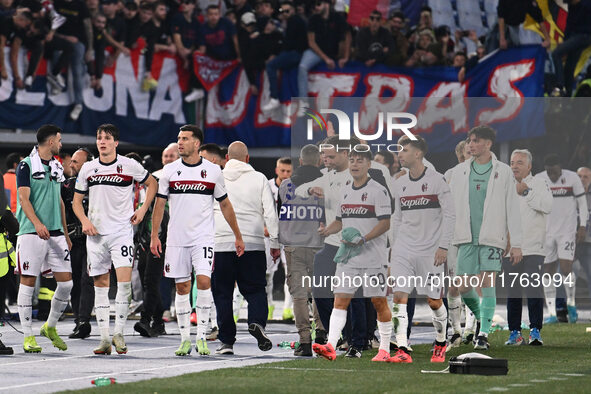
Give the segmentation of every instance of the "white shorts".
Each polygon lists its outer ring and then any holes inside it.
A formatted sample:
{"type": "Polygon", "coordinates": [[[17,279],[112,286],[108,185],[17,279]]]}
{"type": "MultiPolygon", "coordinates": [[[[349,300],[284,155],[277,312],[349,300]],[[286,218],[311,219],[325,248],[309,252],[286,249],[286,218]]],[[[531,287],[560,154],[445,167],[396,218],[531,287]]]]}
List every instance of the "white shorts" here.
{"type": "Polygon", "coordinates": [[[101,275],[108,273],[111,268],[112,263],[115,268],[128,267],[133,267],[134,261],[134,253],[133,230],[131,229],[114,234],[91,236],[87,236],[87,252],[88,272],[90,277],[101,275]]]}
{"type": "Polygon", "coordinates": [[[190,278],[194,269],[196,275],[202,275],[210,277],[213,269],[214,253],[214,242],[185,247],[179,246],[167,246],[165,254],[164,276],[168,278],[190,278]]]}
{"type": "Polygon", "coordinates": [[[442,298],[443,290],[443,283],[444,265],[435,266],[434,263],[435,252],[431,255],[416,256],[406,252],[398,251],[391,257],[393,259],[390,272],[391,279],[394,284],[393,288],[394,292],[403,292],[409,295],[415,287],[418,294],[426,296],[433,299],[438,299],[442,298]],[[440,280],[433,280],[437,275],[440,280]]]}
{"type": "Polygon", "coordinates": [[[46,275],[50,272],[71,272],[70,252],[64,235],[58,236],[52,236],[47,240],[43,240],[36,234],[24,234],[18,236],[16,249],[17,261],[16,272],[24,275],[37,276],[40,274],[46,275]]]}
{"type": "Polygon", "coordinates": [[[563,234],[547,235],[544,247],[544,249],[546,256],[544,263],[551,263],[559,260],[567,260],[572,261],[574,260],[576,240],[576,231],[568,234],[563,234]]]}
{"type": "Polygon", "coordinates": [[[357,268],[349,267],[345,264],[337,264],[335,276],[339,283],[335,283],[334,294],[347,294],[354,295],[358,288],[363,288],[363,296],[367,298],[380,297],[386,297],[387,287],[386,280],[388,267],[384,266],[375,268],[357,268]]]}

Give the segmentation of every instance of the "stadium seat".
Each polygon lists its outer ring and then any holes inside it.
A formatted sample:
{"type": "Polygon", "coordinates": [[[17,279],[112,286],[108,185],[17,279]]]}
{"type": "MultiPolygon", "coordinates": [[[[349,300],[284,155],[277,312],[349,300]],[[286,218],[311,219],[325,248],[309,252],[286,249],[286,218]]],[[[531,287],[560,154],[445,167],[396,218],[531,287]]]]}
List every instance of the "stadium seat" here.
{"type": "Polygon", "coordinates": [[[458,29],[452,10],[451,12],[445,11],[437,11],[433,10],[432,17],[433,15],[433,25],[437,27],[440,26],[445,25],[449,27],[452,34],[458,29]]]}
{"type": "Polygon", "coordinates": [[[497,22],[497,12],[498,0],[484,0],[484,7],[485,17],[487,24],[488,28],[491,29],[497,22]]]}
{"type": "Polygon", "coordinates": [[[492,13],[496,14],[497,12],[498,0],[484,0],[484,10],[487,14],[492,13]]]}
{"type": "Polygon", "coordinates": [[[480,2],[477,0],[457,0],[458,24],[462,30],[475,30],[479,36],[485,34],[487,30],[483,24],[482,13],[480,6],[480,2]]]}
{"type": "Polygon", "coordinates": [[[428,4],[431,8],[433,12],[437,11],[444,12],[448,12],[449,14],[453,14],[453,9],[452,2],[448,0],[428,0],[428,4]]]}

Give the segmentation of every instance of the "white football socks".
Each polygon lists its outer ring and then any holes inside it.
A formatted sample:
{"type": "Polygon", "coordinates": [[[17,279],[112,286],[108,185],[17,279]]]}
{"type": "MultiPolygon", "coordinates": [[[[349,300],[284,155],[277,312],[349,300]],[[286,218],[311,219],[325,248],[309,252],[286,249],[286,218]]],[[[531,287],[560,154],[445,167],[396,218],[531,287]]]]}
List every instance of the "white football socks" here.
{"type": "Polygon", "coordinates": [[[336,351],[336,346],[346,322],[347,314],[347,310],[344,310],[333,308],[330,318],[329,328],[328,341],[333,347],[336,351]]]}
{"type": "Polygon", "coordinates": [[[181,336],[181,341],[190,340],[190,321],[191,307],[189,298],[190,296],[189,294],[181,295],[177,293],[175,299],[175,304],[177,319],[177,324],[178,324],[181,336]]]}
{"type": "Polygon", "coordinates": [[[19,316],[24,337],[32,336],[32,299],[34,292],[34,287],[27,286],[21,283],[19,289],[17,299],[17,304],[19,316]]]}
{"type": "Polygon", "coordinates": [[[114,335],[119,334],[123,335],[123,332],[129,311],[129,305],[131,297],[131,282],[118,282],[117,287],[117,292],[115,301],[116,305],[115,304],[116,316],[115,320],[114,335]]]}
{"type": "Polygon", "coordinates": [[[377,321],[377,326],[380,337],[379,345],[379,349],[385,351],[389,353],[390,351],[390,342],[392,333],[393,325],[392,321],[390,320],[386,322],[377,321]]]}
{"type": "Polygon", "coordinates": [[[434,327],[436,331],[436,342],[445,342],[446,338],[446,334],[447,316],[448,316],[447,311],[443,303],[439,308],[435,310],[431,309],[432,315],[432,319],[434,327]]]}
{"type": "Polygon", "coordinates": [[[209,320],[212,302],[213,298],[211,289],[204,290],[198,289],[197,292],[196,306],[197,324],[197,340],[205,339],[209,320]]]}
{"type": "Polygon", "coordinates": [[[109,323],[109,319],[110,303],[108,295],[109,287],[99,287],[95,286],[95,310],[96,318],[102,340],[110,342],[109,323]]]}
{"type": "Polygon", "coordinates": [[[399,348],[402,347],[407,348],[408,344],[407,331],[408,325],[407,304],[396,304],[398,307],[398,311],[396,317],[398,321],[398,325],[396,331],[396,341],[399,348]]]}
{"type": "Polygon", "coordinates": [[[47,322],[47,327],[55,327],[58,321],[68,304],[70,293],[73,286],[73,280],[68,280],[70,281],[57,282],[57,286],[54,294],[51,301],[51,307],[47,322]]]}

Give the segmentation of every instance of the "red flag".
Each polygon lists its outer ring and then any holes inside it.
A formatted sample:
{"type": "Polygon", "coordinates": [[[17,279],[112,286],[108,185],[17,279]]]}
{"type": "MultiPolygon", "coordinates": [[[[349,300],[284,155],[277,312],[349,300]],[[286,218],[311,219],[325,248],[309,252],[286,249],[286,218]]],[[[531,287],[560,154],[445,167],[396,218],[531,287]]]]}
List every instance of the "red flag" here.
{"type": "Polygon", "coordinates": [[[384,19],[388,18],[389,6],[389,0],[351,0],[347,21],[350,25],[359,27],[363,25],[367,25],[370,13],[375,9],[381,12],[384,19]]]}
{"type": "Polygon", "coordinates": [[[203,85],[206,90],[209,90],[216,85],[228,75],[238,64],[238,60],[228,60],[224,61],[220,60],[216,60],[197,52],[193,53],[194,59],[194,72],[203,85]]]}

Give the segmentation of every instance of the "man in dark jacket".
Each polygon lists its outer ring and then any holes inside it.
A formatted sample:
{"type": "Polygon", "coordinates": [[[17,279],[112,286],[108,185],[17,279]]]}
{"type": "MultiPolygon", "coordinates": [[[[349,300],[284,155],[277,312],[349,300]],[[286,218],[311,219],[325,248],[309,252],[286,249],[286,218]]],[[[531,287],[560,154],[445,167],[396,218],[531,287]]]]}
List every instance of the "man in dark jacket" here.
{"type": "MultiPolygon", "coordinates": [[[[314,261],[314,256],[323,245],[323,239],[317,231],[321,222],[325,221],[323,199],[313,196],[305,199],[295,195],[295,190],[297,186],[323,176],[318,167],[320,163],[320,155],[317,145],[305,145],[300,152],[300,165],[291,177],[281,183],[278,194],[279,240],[284,246],[287,264],[287,278],[289,291],[293,298],[295,323],[298,330],[300,344],[293,355],[312,357],[312,351],[308,301],[311,296],[311,290],[310,285],[303,285],[313,277],[314,261]]],[[[313,305],[317,339],[325,338],[326,334],[314,303],[313,305]]]]}
{"type": "Polygon", "coordinates": [[[294,4],[290,1],[283,1],[279,10],[279,16],[283,25],[285,34],[283,39],[281,52],[276,56],[268,60],[266,67],[267,75],[269,80],[270,96],[269,102],[261,108],[264,111],[272,111],[279,106],[278,71],[288,70],[297,67],[301,59],[303,51],[307,49],[307,41],[306,37],[307,33],[306,23],[302,17],[296,14],[294,4]]]}
{"type": "Polygon", "coordinates": [[[558,86],[566,96],[571,96],[574,79],[574,70],[583,50],[591,44],[591,12],[591,0],[570,0],[565,2],[568,4],[568,13],[565,31],[564,40],[552,53],[552,57],[558,86]],[[563,67],[562,60],[566,54],[566,61],[563,67]]]}
{"type": "MultiPolygon", "coordinates": [[[[91,314],[94,304],[94,284],[88,275],[87,264],[86,237],[82,232],[82,226],[72,209],[72,204],[77,176],[81,168],[84,163],[93,159],[92,153],[84,148],[76,151],[72,156],[70,163],[70,168],[72,176],[63,183],[61,193],[65,208],[68,231],[72,244],[70,255],[72,266],[72,272],[73,285],[71,293],[71,303],[76,325],[69,338],[76,338],[83,339],[90,336],[91,328],[90,320],[91,314]]],[[[83,205],[87,211],[88,204],[87,197],[83,201],[83,205]]]]}
{"type": "Polygon", "coordinates": [[[381,26],[382,14],[377,10],[371,11],[369,26],[361,29],[357,37],[356,54],[357,60],[364,62],[367,67],[370,67],[377,63],[382,63],[390,51],[393,50],[394,44],[393,38],[390,32],[385,28],[381,26]]]}

